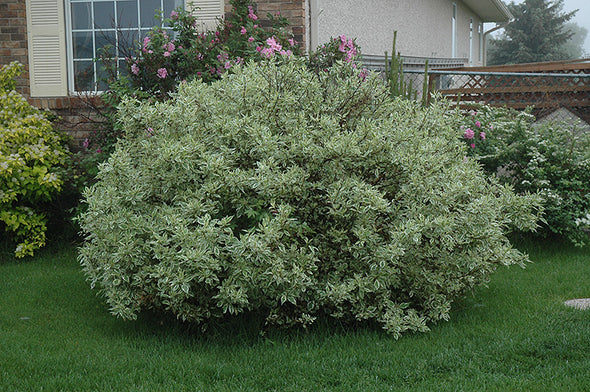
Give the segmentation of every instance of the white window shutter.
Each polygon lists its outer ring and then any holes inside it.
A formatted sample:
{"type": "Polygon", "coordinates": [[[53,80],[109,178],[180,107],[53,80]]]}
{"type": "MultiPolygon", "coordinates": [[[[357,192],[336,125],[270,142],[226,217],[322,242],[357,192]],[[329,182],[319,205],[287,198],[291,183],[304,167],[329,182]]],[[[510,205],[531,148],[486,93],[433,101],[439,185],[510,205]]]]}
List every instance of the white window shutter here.
{"type": "Polygon", "coordinates": [[[218,26],[218,19],[223,17],[224,13],[224,0],[198,0],[193,3],[194,8],[190,11],[197,19],[197,28],[202,31],[213,30],[218,26]]]}
{"type": "Polygon", "coordinates": [[[30,84],[32,97],[46,97],[67,96],[67,89],[66,49],[65,34],[65,26],[63,0],[26,0],[29,64],[30,84]]]}

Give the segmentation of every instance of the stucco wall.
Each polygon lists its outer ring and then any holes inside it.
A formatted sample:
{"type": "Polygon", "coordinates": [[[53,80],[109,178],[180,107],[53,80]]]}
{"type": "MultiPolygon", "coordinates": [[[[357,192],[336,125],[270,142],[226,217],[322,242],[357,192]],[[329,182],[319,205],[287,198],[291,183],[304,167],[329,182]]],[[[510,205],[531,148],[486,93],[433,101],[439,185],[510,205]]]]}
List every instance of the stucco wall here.
{"type": "MultiPolygon", "coordinates": [[[[317,42],[312,42],[313,46],[326,42],[331,38],[343,34],[349,37],[355,37],[364,54],[381,55],[386,51],[390,52],[393,38],[393,31],[398,30],[397,48],[403,55],[410,56],[452,58],[452,28],[453,0],[315,0],[317,4],[317,42]]],[[[480,19],[460,1],[454,1],[457,5],[457,57],[469,58],[469,40],[470,18],[473,18],[473,43],[474,65],[478,65],[479,44],[478,27],[480,19]]]]}

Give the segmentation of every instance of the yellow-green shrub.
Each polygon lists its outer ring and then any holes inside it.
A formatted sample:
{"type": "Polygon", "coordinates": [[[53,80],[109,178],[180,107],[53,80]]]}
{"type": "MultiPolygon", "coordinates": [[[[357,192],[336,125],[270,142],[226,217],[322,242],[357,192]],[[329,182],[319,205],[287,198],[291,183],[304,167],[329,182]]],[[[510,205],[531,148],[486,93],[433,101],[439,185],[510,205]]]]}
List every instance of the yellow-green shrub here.
{"type": "Polygon", "coordinates": [[[22,72],[22,65],[14,62],[0,68],[0,224],[7,231],[12,232],[17,243],[15,253],[17,257],[32,255],[34,250],[45,245],[46,220],[44,214],[36,208],[39,203],[49,200],[60,190],[62,182],[55,170],[57,166],[66,156],[62,137],[54,131],[50,122],[42,112],[28,104],[25,98],[14,90],[15,86],[14,78],[22,72]]]}

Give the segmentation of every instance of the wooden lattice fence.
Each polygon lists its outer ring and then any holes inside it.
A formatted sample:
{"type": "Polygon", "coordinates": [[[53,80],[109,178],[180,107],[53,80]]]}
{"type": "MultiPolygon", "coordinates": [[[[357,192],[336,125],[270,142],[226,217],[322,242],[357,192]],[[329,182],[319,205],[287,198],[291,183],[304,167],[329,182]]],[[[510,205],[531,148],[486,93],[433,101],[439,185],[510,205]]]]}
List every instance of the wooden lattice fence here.
{"type": "Polygon", "coordinates": [[[533,113],[538,117],[543,117],[562,108],[566,109],[590,124],[590,60],[528,64],[505,66],[438,70],[430,72],[429,79],[429,85],[432,91],[436,90],[451,100],[459,102],[461,106],[466,107],[474,103],[495,106],[505,106],[517,109],[523,109],[527,107],[533,107],[533,113]]]}

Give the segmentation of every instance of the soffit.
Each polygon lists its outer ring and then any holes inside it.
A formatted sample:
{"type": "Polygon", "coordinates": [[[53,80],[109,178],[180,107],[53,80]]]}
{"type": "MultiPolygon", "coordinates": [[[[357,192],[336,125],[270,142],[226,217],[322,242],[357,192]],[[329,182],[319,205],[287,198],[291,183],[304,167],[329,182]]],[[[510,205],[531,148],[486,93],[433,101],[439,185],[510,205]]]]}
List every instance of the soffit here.
{"type": "Polygon", "coordinates": [[[481,18],[483,22],[497,22],[497,23],[510,21],[513,17],[512,15],[502,0],[463,0],[463,2],[481,18]]]}

